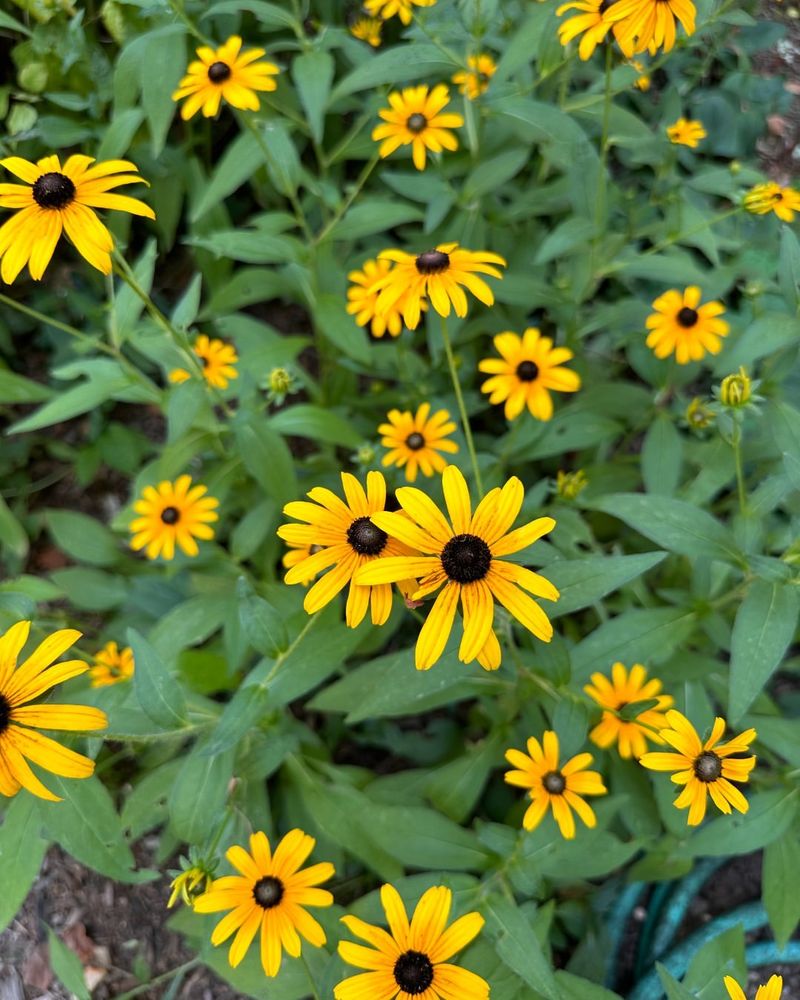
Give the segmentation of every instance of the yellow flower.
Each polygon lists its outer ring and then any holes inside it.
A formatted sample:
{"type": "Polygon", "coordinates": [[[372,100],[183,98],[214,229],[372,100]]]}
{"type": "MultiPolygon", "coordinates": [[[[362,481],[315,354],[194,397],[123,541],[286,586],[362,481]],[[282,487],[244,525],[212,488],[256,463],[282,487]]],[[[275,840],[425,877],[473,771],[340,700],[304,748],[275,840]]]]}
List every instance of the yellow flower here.
{"type": "Polygon", "coordinates": [[[647,50],[654,55],[661,46],[666,53],[673,48],[676,38],[676,18],[689,36],[695,32],[696,9],[692,0],[619,0],[611,5],[606,14],[607,19],[615,23],[620,22],[616,37],[622,51],[629,58],[636,53],[647,50]]]}
{"type": "Polygon", "coordinates": [[[653,349],[657,358],[664,358],[674,353],[678,364],[685,364],[702,359],[706,353],[717,354],[722,348],[722,339],[729,331],[729,324],[720,318],[724,313],[724,307],[719,301],[712,301],[700,306],[701,290],[696,286],[688,286],[683,293],[675,289],[667,291],[652,303],[655,312],[648,317],[646,325],[650,331],[645,344],[653,349]]]}
{"type": "Polygon", "coordinates": [[[558,17],[568,10],[577,10],[582,12],[559,25],[558,32],[560,42],[564,47],[577,36],[583,33],[579,46],[579,58],[584,61],[590,58],[598,45],[604,41],[608,32],[613,29],[616,36],[621,28],[609,22],[606,13],[614,0],[574,0],[558,7],[556,11],[558,17]]]}
{"type": "Polygon", "coordinates": [[[756,185],[744,195],[744,206],[747,211],[754,214],[766,214],[771,211],[784,222],[791,223],[794,219],[795,212],[800,211],[800,193],[792,188],[782,186],[773,182],[769,182],[756,185]]]}
{"type": "MultiPolygon", "coordinates": [[[[239,360],[234,347],[219,339],[213,339],[202,333],[196,340],[192,348],[193,352],[200,360],[203,370],[203,376],[210,386],[220,389],[228,388],[229,380],[237,379],[237,370],[233,367],[239,360]]],[[[173,383],[183,383],[191,377],[190,373],[183,369],[176,369],[169,373],[169,380],[173,383]]]]}
{"type": "Polygon", "coordinates": [[[241,55],[242,38],[232,35],[224,44],[215,50],[207,46],[202,46],[196,50],[198,61],[191,62],[177,89],[171,97],[175,101],[186,99],[181,109],[182,120],[188,120],[201,110],[204,117],[215,117],[223,99],[236,109],[257,111],[261,106],[256,91],[269,92],[277,90],[277,83],[272,77],[280,72],[279,67],[270,62],[260,61],[266,50],[258,48],[241,55]]]}
{"type": "Polygon", "coordinates": [[[724,744],[719,742],[725,731],[725,720],[716,717],[709,739],[702,743],[696,730],[685,716],[673,709],[666,713],[669,728],[660,730],[658,735],[679,753],[649,752],[640,757],[640,763],[647,768],[660,771],[674,771],[671,781],[685,787],[673,804],[678,809],[689,808],[688,825],[699,825],[705,816],[708,794],[723,813],[730,814],[732,806],[743,814],[750,808],[747,800],[731,781],[746,783],[756,761],[756,756],[732,758],[732,755],[746,753],[757,732],[751,728],[724,744]]]}
{"type": "Polygon", "coordinates": [[[61,801],[33,773],[28,761],[60,777],[87,778],[94,773],[94,761],[35,731],[42,728],[64,731],[85,732],[106,728],[108,721],[105,713],[94,707],[48,703],[28,704],[56,685],[86,672],[89,665],[79,660],[54,662],[81,637],[81,633],[71,629],[58,630],[42,642],[21,665],[17,665],[18,658],[28,639],[31,621],[20,621],[0,636],[0,795],[12,797],[23,787],[36,796],[52,801],[61,801]]]}
{"type": "Polygon", "coordinates": [[[572,370],[559,366],[573,358],[573,352],[565,347],[554,348],[552,339],[541,335],[537,328],[527,328],[522,337],[512,332],[503,332],[493,338],[494,347],[502,357],[480,360],[479,371],[493,375],[481,387],[482,392],[490,394],[490,404],[505,402],[504,414],[508,420],[516,419],[526,406],[534,418],[546,421],[553,416],[553,406],[550,391],[575,392],[581,387],[580,376],[572,370]]]}
{"type": "Polygon", "coordinates": [[[424,297],[428,298],[436,312],[444,318],[450,315],[451,303],[457,317],[467,316],[468,304],[462,285],[488,307],[494,304],[493,290],[477,274],[486,274],[502,279],[502,275],[495,265],[505,266],[506,261],[497,254],[484,251],[471,251],[459,248],[457,243],[445,243],[416,256],[399,250],[389,250],[381,252],[379,259],[393,261],[396,266],[378,282],[379,295],[375,307],[376,314],[387,317],[394,309],[401,310],[406,326],[413,331],[418,326],[424,297]]]}
{"type": "Polygon", "coordinates": [[[701,140],[707,137],[707,133],[700,121],[694,120],[689,120],[681,117],[672,125],[667,127],[666,131],[669,139],[672,144],[684,145],[692,148],[696,148],[701,140]]]}
{"type": "MultiPolygon", "coordinates": [[[[778,975],[772,975],[767,984],[760,985],[756,993],[755,1000],[781,1000],[783,981],[782,977],[778,975]]],[[[723,980],[730,999],[731,1000],[746,1000],[746,995],[735,979],[729,976],[725,976],[723,980]]]]}
{"type": "Polygon", "coordinates": [[[334,987],[334,1000],[407,1000],[418,995],[430,1000],[488,1000],[490,990],[487,982],[475,974],[448,962],[480,933],[485,921],[478,912],[468,913],[447,926],[452,904],[452,890],[441,886],[429,888],[419,900],[410,921],[400,895],[393,886],[386,884],[381,888],[381,900],[390,932],[351,916],[341,917],[342,921],[353,934],[369,944],[372,948],[346,941],[339,942],[339,955],[349,964],[369,971],[346,979],[334,987]]]}
{"type": "Polygon", "coordinates": [[[752,383],[744,367],[740,367],[739,372],[725,377],[722,381],[719,394],[720,401],[726,406],[734,409],[745,406],[751,398],[752,392],[752,383]]]}
{"type": "Polygon", "coordinates": [[[468,57],[467,62],[470,71],[461,70],[452,75],[452,82],[458,86],[460,92],[470,100],[474,100],[487,90],[492,76],[496,73],[497,66],[492,56],[484,53],[468,57]]]}
{"type": "Polygon", "coordinates": [[[147,558],[154,559],[161,555],[168,561],[174,558],[176,543],[187,556],[197,556],[199,549],[195,539],[210,540],[215,534],[209,523],[219,520],[215,509],[220,504],[214,497],[206,497],[207,487],[201,485],[191,486],[192,481],[190,475],[182,475],[174,483],[163,481],[156,487],[146,486],[132,509],[139,515],[129,526],[132,533],[131,547],[136,551],[145,548],[147,558]]]}
{"type": "Polygon", "coordinates": [[[12,283],[27,263],[32,279],[40,280],[51,258],[63,231],[86,261],[105,274],[110,274],[112,269],[110,254],[114,247],[113,237],[92,209],[97,208],[120,210],[151,219],[155,218],[153,210],[138,199],[110,192],[117,186],[145,182],[136,172],[136,165],[126,160],[111,160],[95,164],[94,158],[77,154],[69,157],[62,168],[58,155],[47,156],[33,163],[19,157],[0,159],[0,165],[32,187],[7,183],[0,184],[0,207],[20,210],[0,227],[0,275],[5,283],[12,283]]]}
{"type": "Polygon", "coordinates": [[[588,478],[583,470],[578,470],[573,473],[568,473],[562,470],[557,470],[556,489],[558,496],[568,500],[574,500],[588,484],[588,478]]]}
{"type": "Polygon", "coordinates": [[[216,947],[237,931],[229,952],[229,962],[234,969],[240,964],[255,936],[260,930],[260,951],[263,970],[268,977],[276,976],[280,968],[283,948],[293,959],[301,956],[301,937],[314,947],[323,947],[327,941],[324,930],[305,908],[309,906],[326,907],[332,905],[334,896],[328,891],[317,887],[334,875],[334,866],[327,861],[300,870],[315,846],[315,839],[295,828],[283,837],[272,854],[267,836],[259,831],[250,835],[250,853],[240,846],[231,846],[225,856],[239,874],[215,879],[208,891],[194,901],[195,912],[210,913],[230,910],[213,931],[211,941],[216,947]]]}
{"type": "Polygon", "coordinates": [[[686,423],[694,430],[703,430],[710,426],[714,419],[715,414],[704,402],[700,397],[694,397],[688,406],[685,415],[686,423]]]}
{"type": "Polygon", "coordinates": [[[360,16],[349,25],[349,31],[353,37],[366,42],[373,47],[379,47],[381,43],[382,20],[374,17],[366,17],[360,16]]]}
{"type": "MultiPolygon", "coordinates": [[[[348,274],[348,280],[352,283],[347,293],[348,302],[347,311],[356,318],[356,323],[360,326],[370,325],[370,330],[373,336],[380,338],[387,332],[393,337],[399,336],[403,328],[403,318],[402,314],[407,296],[403,295],[385,312],[380,314],[376,311],[376,305],[383,280],[391,273],[392,265],[388,259],[366,260],[360,270],[354,270],[348,274]]],[[[423,311],[427,309],[427,302],[423,301],[420,304],[423,311]]]]}
{"type": "Polygon", "coordinates": [[[607,794],[599,772],[585,770],[594,761],[590,753],[577,754],[559,768],[559,742],[555,731],[545,731],[541,744],[533,736],[527,740],[528,753],[513,749],[506,750],[505,758],[516,769],[506,772],[504,778],[508,784],[529,789],[531,803],[523,818],[523,828],[530,831],[538,827],[548,810],[551,809],[562,836],[567,839],[574,839],[576,829],[572,810],[574,810],[588,828],[596,827],[596,814],[582,796],[607,794]]]}
{"type": "MultiPolygon", "coordinates": [[[[282,559],[282,564],[285,569],[289,569],[300,564],[316,553],[322,550],[322,546],[315,544],[304,543],[300,544],[287,543],[289,549],[284,555],[282,559]]],[[[297,581],[303,586],[308,586],[316,577],[317,573],[306,573],[305,576],[297,581]]]]}
{"type": "Polygon", "coordinates": [[[454,113],[442,114],[450,99],[449,91],[446,85],[440,84],[431,89],[425,84],[390,93],[388,97],[390,107],[380,109],[379,115],[385,123],[374,127],[372,134],[372,140],[382,140],[379,150],[381,158],[386,158],[402,145],[412,145],[412,161],[418,170],[424,170],[426,163],[426,151],[440,153],[444,149],[454,152],[458,147],[457,138],[448,130],[464,126],[463,116],[454,113]]]}
{"type": "Polygon", "coordinates": [[[647,671],[641,664],[633,664],[629,674],[623,663],[617,662],[612,665],[611,681],[598,671],[591,676],[592,684],[584,686],[584,691],[599,705],[604,709],[601,721],[589,734],[592,742],[606,750],[616,742],[621,757],[628,759],[632,757],[639,758],[647,751],[647,738],[660,745],[664,742],[656,731],[667,727],[667,720],[663,712],[674,704],[672,696],[658,694],[662,688],[661,681],[654,678],[646,682],[647,671]],[[657,704],[627,721],[618,713],[626,706],[657,699],[657,704]]]}
{"type": "Polygon", "coordinates": [[[430,403],[422,403],[414,416],[409,410],[404,412],[394,409],[387,414],[388,424],[380,424],[377,432],[383,436],[381,442],[386,447],[392,449],[383,457],[383,466],[394,465],[401,468],[405,466],[406,479],[410,482],[415,482],[418,470],[428,477],[445,469],[446,461],[438,452],[457,453],[458,445],[445,437],[456,430],[456,424],[450,421],[450,414],[446,409],[439,410],[430,418],[430,403]]]}
{"type": "Polygon", "coordinates": [[[437,0],[364,0],[363,6],[369,14],[379,16],[385,20],[397,15],[404,25],[410,24],[414,13],[413,7],[432,7],[437,0]]]}
{"type": "Polygon", "coordinates": [[[134,675],[134,660],[132,651],[130,647],[119,649],[117,643],[112,641],[107,643],[94,657],[94,665],[89,671],[89,676],[92,688],[102,687],[128,680],[134,675]]]}
{"type": "Polygon", "coordinates": [[[213,881],[213,876],[201,866],[193,866],[179,873],[169,884],[172,891],[167,904],[168,908],[172,908],[180,896],[186,906],[193,907],[197,899],[211,888],[213,881]]]}
{"type": "Polygon", "coordinates": [[[370,605],[372,624],[383,625],[389,617],[392,601],[392,590],[390,585],[362,586],[353,579],[359,567],[383,559],[386,555],[397,556],[409,552],[405,547],[392,539],[370,519],[384,510],[386,499],[386,482],[381,472],[371,471],[367,474],[366,491],[351,473],[342,472],[341,477],[346,503],[327,488],[315,487],[306,494],[315,502],[295,501],[285,505],[284,514],[306,523],[280,525],[277,534],[290,545],[318,545],[320,550],[292,566],[286,574],[285,582],[290,585],[304,582],[332,566],[305,595],[304,608],[310,615],[327,605],[346,585],[350,584],[346,606],[346,624],[353,628],[361,623],[370,605]]]}
{"type": "Polygon", "coordinates": [[[493,629],[494,599],[500,603],[525,627],[545,643],[552,638],[553,628],[544,611],[524,591],[554,602],[559,596],[558,590],[542,576],[515,563],[503,561],[502,557],[523,550],[554,528],[555,520],[544,516],[508,532],[523,505],[524,489],[520,480],[512,476],[503,487],[490,490],[472,514],[470,496],[463,474],[452,464],[443,471],[442,480],[445,501],[451,523],[427,495],[415,487],[399,487],[395,494],[403,512],[374,513],[371,521],[390,536],[419,551],[423,555],[380,558],[357,572],[356,582],[363,585],[385,584],[413,577],[421,577],[418,588],[410,597],[415,601],[440,590],[421,631],[416,646],[415,663],[418,670],[427,670],[440,658],[452,629],[460,598],[465,629],[457,655],[465,664],[477,659],[485,669],[496,669],[501,663],[501,650],[493,629]]]}

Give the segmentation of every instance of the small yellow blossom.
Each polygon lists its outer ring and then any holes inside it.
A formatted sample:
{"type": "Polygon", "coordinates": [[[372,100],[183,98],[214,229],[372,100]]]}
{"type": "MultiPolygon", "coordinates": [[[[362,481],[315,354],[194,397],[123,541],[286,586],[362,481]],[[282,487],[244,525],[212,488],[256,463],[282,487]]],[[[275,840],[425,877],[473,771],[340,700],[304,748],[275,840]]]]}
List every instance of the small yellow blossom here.
{"type": "Polygon", "coordinates": [[[574,500],[587,485],[589,481],[584,471],[580,470],[570,473],[558,469],[556,483],[556,491],[558,496],[564,499],[574,500]]]}

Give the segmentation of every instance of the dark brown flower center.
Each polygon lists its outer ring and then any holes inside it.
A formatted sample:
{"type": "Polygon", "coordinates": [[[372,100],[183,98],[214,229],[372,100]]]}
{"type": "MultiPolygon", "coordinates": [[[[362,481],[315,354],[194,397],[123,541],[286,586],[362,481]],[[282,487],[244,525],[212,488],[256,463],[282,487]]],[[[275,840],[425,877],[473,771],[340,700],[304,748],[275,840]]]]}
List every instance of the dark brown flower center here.
{"type": "Polygon", "coordinates": [[[447,270],[450,264],[450,259],[447,253],[435,249],[424,252],[417,256],[415,264],[419,273],[426,275],[437,274],[447,270]]]}
{"type": "Polygon", "coordinates": [[[542,779],[543,786],[550,794],[557,795],[562,795],[566,788],[566,780],[560,771],[550,771],[545,774],[542,779]]]}
{"type": "Polygon", "coordinates": [[[8,728],[11,718],[11,707],[8,701],[4,695],[0,694],[0,736],[8,728]]]}
{"type": "Polygon", "coordinates": [[[270,909],[278,905],[281,901],[284,895],[284,886],[280,879],[273,876],[265,876],[258,880],[255,884],[252,891],[253,897],[256,903],[265,910],[270,909]]]}
{"type": "Polygon", "coordinates": [[[164,508],[160,516],[163,523],[167,525],[174,525],[180,520],[180,512],[175,506],[169,506],[164,508]]]}
{"type": "Polygon", "coordinates": [[[408,130],[416,134],[417,134],[423,131],[427,125],[427,119],[422,113],[413,113],[408,118],[406,123],[408,130]]]}
{"type": "Polygon", "coordinates": [[[695,774],[699,780],[707,783],[715,781],[721,777],[722,771],[722,762],[718,755],[711,751],[704,751],[695,759],[693,767],[695,774]]]}
{"type": "Polygon", "coordinates": [[[440,557],[443,568],[450,579],[461,584],[471,583],[484,578],[488,573],[491,562],[491,553],[489,547],[484,540],[475,535],[469,534],[461,534],[453,537],[446,544],[440,557]]]}
{"type": "Polygon", "coordinates": [[[781,201],[783,197],[783,192],[779,191],[773,195],[773,199],[776,203],[777,202],[781,201]]]}
{"type": "Polygon", "coordinates": [[[57,172],[48,172],[39,177],[33,186],[32,191],[34,200],[40,207],[48,209],[62,209],[73,201],[76,191],[73,181],[64,174],[57,172]]]}
{"type": "Polygon", "coordinates": [[[521,381],[528,382],[534,381],[539,376],[539,368],[533,361],[525,360],[518,364],[516,371],[517,376],[521,381]]]}
{"type": "Polygon", "coordinates": [[[221,61],[216,61],[209,66],[207,72],[207,76],[212,83],[221,83],[228,79],[231,75],[231,68],[225,63],[221,61]]]}
{"type": "Polygon", "coordinates": [[[425,444],[424,436],[420,433],[415,431],[410,434],[406,439],[406,444],[408,448],[415,451],[421,449],[425,444]]]}
{"type": "Polygon", "coordinates": [[[360,555],[377,555],[386,547],[388,536],[384,531],[371,522],[370,518],[365,516],[353,521],[347,531],[347,539],[352,548],[360,555]]]}
{"type": "Polygon", "coordinates": [[[434,975],[434,968],[429,958],[426,954],[413,950],[409,950],[402,954],[396,961],[393,972],[397,984],[402,991],[413,996],[424,993],[433,983],[434,975]]]}
{"type": "Polygon", "coordinates": [[[684,306],[679,311],[676,318],[679,325],[685,328],[690,328],[696,325],[698,318],[698,312],[694,309],[684,306]]]}

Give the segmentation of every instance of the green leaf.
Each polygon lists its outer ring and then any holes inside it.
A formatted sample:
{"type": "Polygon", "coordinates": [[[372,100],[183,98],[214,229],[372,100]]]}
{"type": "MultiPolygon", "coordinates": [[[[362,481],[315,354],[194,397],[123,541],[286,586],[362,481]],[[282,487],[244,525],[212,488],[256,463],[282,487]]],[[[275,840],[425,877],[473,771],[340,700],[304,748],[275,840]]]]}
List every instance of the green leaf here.
{"type": "Polygon", "coordinates": [[[163,149],[176,106],[172,95],[185,71],[186,55],[184,36],[186,30],[182,24],[171,24],[150,33],[137,40],[145,45],[145,53],[139,62],[142,105],[150,129],[152,157],[159,157],[163,149]]]}
{"type": "Polygon", "coordinates": [[[95,519],[74,511],[66,510],[48,510],[46,517],[50,531],[57,546],[64,552],[79,561],[101,566],[110,566],[117,562],[120,556],[120,552],[116,537],[103,525],[95,519]]]}
{"type": "Polygon", "coordinates": [[[200,751],[201,755],[214,756],[235,747],[259,720],[263,718],[269,708],[269,694],[266,688],[256,684],[241,686],[225,707],[213,731],[213,735],[207,745],[200,751]]]}
{"type": "Polygon", "coordinates": [[[690,838],[680,852],[695,857],[714,857],[743,854],[760,849],[778,839],[792,826],[798,811],[799,790],[774,789],[753,795],[749,801],[749,811],[744,814],[734,813],[730,816],[719,816],[706,824],[690,838]]]}
{"type": "Polygon", "coordinates": [[[324,129],[324,118],[335,70],[334,60],[330,53],[321,50],[303,53],[294,58],[291,71],[297,93],[306,115],[313,139],[319,144],[322,140],[324,129]]]}
{"type": "Polygon", "coordinates": [[[268,156],[264,153],[264,159],[272,182],[278,191],[287,196],[295,193],[300,182],[301,168],[299,156],[288,130],[280,119],[273,118],[259,123],[255,126],[263,136],[263,140],[269,152],[268,156]]]}
{"type": "Polygon", "coordinates": [[[728,709],[728,717],[731,724],[736,724],[768,682],[780,663],[794,635],[800,610],[800,592],[790,584],[757,580],[751,586],[737,611],[732,633],[728,709]]]}
{"type": "Polygon", "coordinates": [[[0,495],[0,548],[5,548],[20,560],[25,558],[29,549],[29,544],[26,531],[16,518],[5,501],[0,495]]]}
{"type": "MultiPolygon", "coordinates": [[[[359,629],[350,629],[337,616],[331,615],[328,621],[317,619],[307,623],[307,628],[292,643],[269,684],[270,697],[275,705],[284,705],[315,688],[332,673],[338,670],[364,638],[368,627],[365,623],[359,629]]],[[[267,675],[272,672],[272,663],[268,660],[264,669],[267,675]]]]}
{"type": "Polygon", "coordinates": [[[369,362],[371,357],[370,345],[365,330],[357,325],[353,316],[349,315],[340,296],[323,293],[316,301],[313,312],[315,326],[323,336],[346,355],[365,364],[369,362]]]}
{"type": "Polygon", "coordinates": [[[743,565],[744,557],[736,545],[730,532],[710,514],[687,502],[667,497],[620,493],[606,496],[590,504],[594,509],[603,511],[619,519],[667,550],[691,557],[705,556],[739,566],[743,565]]]}
{"type": "Polygon", "coordinates": [[[465,829],[438,813],[422,807],[394,806],[372,803],[368,798],[364,804],[368,806],[362,814],[370,817],[370,834],[380,847],[406,867],[426,869],[481,871],[487,867],[488,855],[473,832],[465,829]]]}
{"type": "Polygon", "coordinates": [[[695,613],[679,608],[631,609],[603,623],[573,649],[571,658],[575,680],[585,682],[593,671],[607,669],[609,664],[617,660],[624,662],[663,662],[681,641],[692,632],[696,621],[695,613]]]}
{"type": "Polygon", "coordinates": [[[263,0],[223,0],[214,4],[201,16],[204,18],[227,13],[239,15],[244,11],[251,11],[263,26],[268,29],[292,28],[296,26],[296,22],[293,16],[279,5],[263,0]]]}
{"type": "Polygon", "coordinates": [[[169,672],[151,644],[135,629],[129,628],[127,632],[128,643],[133,651],[135,665],[134,680],[134,688],[139,702],[143,710],[153,722],[168,730],[182,728],[186,721],[184,693],[180,685],[169,672]]]}
{"type": "Polygon", "coordinates": [[[62,941],[48,925],[47,925],[49,957],[51,967],[56,977],[69,992],[80,1000],[91,1000],[89,991],[84,980],[83,966],[79,956],[66,945],[62,941]]]}
{"type": "Polygon", "coordinates": [[[798,289],[800,289],[800,243],[789,225],[782,225],[781,232],[778,271],[778,279],[780,290],[789,309],[793,314],[797,311],[799,302],[798,295],[798,289]]]}
{"type": "Polygon", "coordinates": [[[779,839],[768,845],[764,850],[762,876],[762,899],[779,948],[783,949],[800,921],[800,893],[789,891],[789,887],[796,884],[797,874],[800,870],[800,842],[796,831],[790,829],[779,839]]]}
{"type": "Polygon", "coordinates": [[[481,197],[489,192],[495,191],[504,183],[515,176],[530,161],[530,149],[526,147],[506,150],[483,161],[468,175],[464,182],[462,196],[467,202],[481,197]]]}
{"type": "Polygon", "coordinates": [[[167,799],[183,761],[178,758],[169,761],[146,772],[126,798],[120,816],[121,824],[129,837],[134,841],[143,834],[164,824],[167,819],[167,799]]]}
{"type": "Polygon", "coordinates": [[[264,154],[256,138],[250,132],[242,132],[228,147],[218,163],[214,173],[191,212],[191,221],[196,222],[248,180],[264,162],[264,154]]]}
{"type": "MultiPolygon", "coordinates": [[[[402,202],[371,198],[355,203],[331,231],[330,237],[339,240],[354,240],[377,233],[383,233],[401,224],[422,220],[424,214],[420,209],[402,202]]],[[[353,319],[349,316],[349,322],[354,323],[353,319]]],[[[336,296],[336,301],[340,301],[340,297],[336,296]]]]}
{"type": "Polygon", "coordinates": [[[61,391],[31,415],[16,422],[9,428],[8,433],[17,434],[41,429],[96,409],[103,403],[134,387],[137,383],[114,362],[107,362],[108,366],[95,374],[89,379],[68,389],[61,391]]]}
{"type": "Polygon", "coordinates": [[[190,844],[201,845],[217,826],[228,795],[228,788],[233,770],[233,751],[229,749],[210,756],[199,746],[187,756],[175,780],[168,802],[171,830],[182,840],[190,844]]]}
{"type": "Polygon", "coordinates": [[[754,361],[772,354],[784,348],[797,345],[797,319],[784,313],[768,312],[755,319],[721,354],[714,364],[714,374],[721,378],[743,366],[750,366],[754,361]]]}
{"type": "MultiPolygon", "coordinates": [[[[120,281],[115,295],[113,313],[117,335],[122,342],[130,336],[145,307],[144,303],[126,282],[120,281]]],[[[151,238],[133,268],[133,273],[140,288],[146,293],[150,294],[154,276],[157,251],[157,241],[151,238]]]]}
{"type": "Polygon", "coordinates": [[[14,32],[17,32],[26,36],[30,36],[31,32],[29,28],[6,12],[0,12],[0,27],[9,29],[14,32]]]}
{"type": "Polygon", "coordinates": [[[310,439],[352,448],[358,447],[362,442],[363,437],[349,422],[332,410],[311,404],[298,404],[276,413],[271,421],[271,427],[282,434],[311,438],[310,439]]]}
{"type": "Polygon", "coordinates": [[[222,593],[198,594],[175,606],[161,618],[150,634],[150,640],[159,657],[168,663],[172,663],[180,652],[188,647],[200,644],[221,628],[228,613],[228,595],[222,593]]]}
{"type": "Polygon", "coordinates": [[[538,994],[550,1000],[560,1000],[561,994],[549,961],[545,955],[531,925],[524,914],[511,900],[492,895],[484,901],[483,911],[487,921],[487,933],[494,939],[497,952],[506,964],[538,994]]]}
{"type": "Polygon", "coordinates": [[[208,250],[218,259],[227,259],[240,261],[251,264],[278,263],[301,260],[303,249],[299,241],[289,236],[249,229],[217,231],[211,235],[192,237],[186,240],[188,244],[208,250]]]}
{"type": "Polygon", "coordinates": [[[594,222],[589,220],[576,217],[572,217],[555,227],[542,241],[539,245],[534,260],[534,264],[543,264],[562,256],[576,249],[585,250],[587,242],[594,234],[594,222]]]}
{"type": "Polygon", "coordinates": [[[682,438],[669,416],[661,414],[651,424],[645,436],[642,448],[641,463],[643,480],[648,493],[669,496],[674,495],[680,480],[683,445],[682,438]]]}
{"type": "Polygon", "coordinates": [[[691,992],[681,983],[673,977],[667,968],[661,962],[656,962],[656,971],[666,994],[667,1000],[696,1000],[695,994],[691,992]]]}
{"type": "Polygon", "coordinates": [[[243,415],[235,420],[234,429],[239,453],[246,468],[265,492],[281,505],[286,502],[297,497],[299,490],[293,457],[286,443],[274,427],[274,419],[268,422],[265,418],[243,415]]]}
{"type": "Polygon", "coordinates": [[[545,604],[549,617],[555,618],[591,605],[631,580],[637,579],[665,559],[667,552],[653,552],[644,554],[613,556],[594,556],[573,560],[558,560],[548,564],[542,572],[560,591],[560,597],[551,608],[550,601],[545,604]]]}
{"type": "Polygon", "coordinates": [[[441,51],[432,44],[415,42],[412,46],[402,45],[387,49],[367,60],[349,74],[335,87],[331,96],[331,104],[350,94],[365,90],[371,90],[380,85],[424,79],[448,76],[458,68],[457,64],[444,57],[441,51]]]}
{"type": "Polygon", "coordinates": [[[289,642],[283,616],[267,601],[255,593],[245,577],[240,577],[237,583],[237,598],[240,622],[248,640],[255,650],[264,655],[275,657],[288,648],[289,642]]]}
{"type": "Polygon", "coordinates": [[[81,609],[93,611],[104,611],[119,605],[127,598],[128,589],[124,578],[100,570],[81,567],[70,567],[54,571],[49,575],[52,582],[69,597],[71,604],[81,609]]]}
{"type": "Polygon", "coordinates": [[[0,404],[12,404],[41,402],[51,398],[54,392],[46,386],[4,369],[0,369],[0,404]]]}
{"type": "Polygon", "coordinates": [[[3,822],[0,826],[0,868],[3,872],[3,892],[0,896],[0,933],[8,926],[22,905],[37,876],[48,845],[39,833],[41,825],[35,799],[31,795],[19,794],[13,798],[5,809],[3,822]]]}
{"type": "Polygon", "coordinates": [[[463,823],[471,813],[482,793],[490,773],[502,758],[503,739],[497,732],[475,746],[469,747],[455,759],[433,771],[425,784],[425,792],[430,801],[450,819],[458,823],[463,823]]]}

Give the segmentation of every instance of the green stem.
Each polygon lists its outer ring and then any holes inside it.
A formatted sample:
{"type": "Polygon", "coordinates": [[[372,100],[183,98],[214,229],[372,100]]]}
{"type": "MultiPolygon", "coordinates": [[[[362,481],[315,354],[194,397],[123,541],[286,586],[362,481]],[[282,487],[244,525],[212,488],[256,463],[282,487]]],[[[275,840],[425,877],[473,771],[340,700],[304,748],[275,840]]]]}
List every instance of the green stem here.
{"type": "Polygon", "coordinates": [[[169,980],[199,965],[201,961],[199,957],[195,957],[187,962],[156,977],[128,991],[117,995],[116,1000],[129,1000],[149,990],[156,985],[169,980]]]}
{"type": "Polygon", "coordinates": [[[461,388],[456,369],[454,357],[448,331],[446,317],[440,316],[442,336],[446,356],[459,411],[476,483],[479,494],[483,497],[483,486],[469,420],[461,388]]]}
{"type": "Polygon", "coordinates": [[[605,49],[605,71],[604,100],[600,151],[601,163],[604,168],[608,159],[610,115],[612,102],[612,89],[611,85],[613,52],[612,44],[608,43],[605,49]]]}
{"type": "Polygon", "coordinates": [[[319,613],[317,612],[311,615],[303,628],[287,649],[278,655],[269,674],[266,677],[259,685],[262,689],[267,689],[279,672],[285,662],[316,622],[319,617],[319,613]]]}
{"type": "Polygon", "coordinates": [[[734,416],[735,424],[731,442],[734,453],[737,483],[738,500],[741,513],[745,515],[747,502],[744,480],[741,447],[741,426],[734,416]]]}
{"type": "Polygon", "coordinates": [[[307,976],[314,1000],[321,1000],[321,996],[307,960],[305,949],[301,953],[301,959],[306,971],[307,976]]]}
{"type": "Polygon", "coordinates": [[[359,176],[352,191],[336,212],[334,216],[313,240],[314,245],[320,244],[345,215],[362,190],[372,172],[380,159],[379,153],[375,153],[371,159],[366,163],[359,176]]]}

